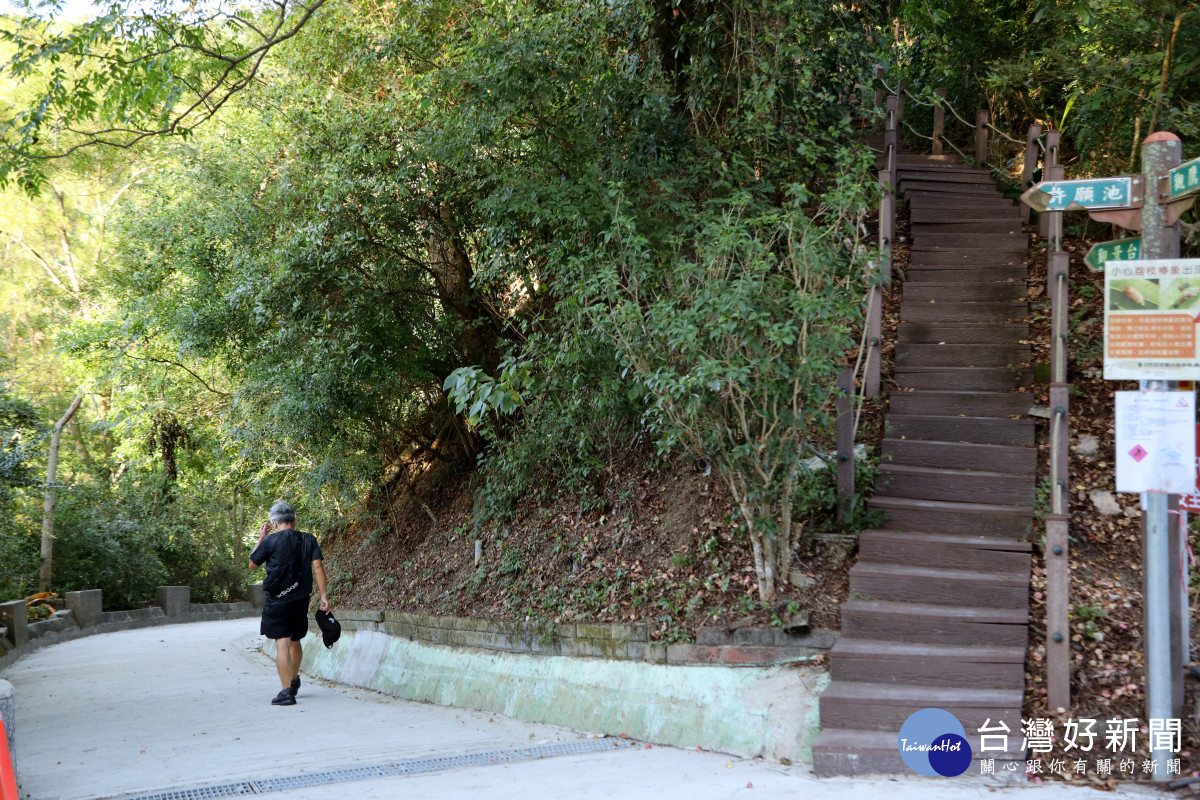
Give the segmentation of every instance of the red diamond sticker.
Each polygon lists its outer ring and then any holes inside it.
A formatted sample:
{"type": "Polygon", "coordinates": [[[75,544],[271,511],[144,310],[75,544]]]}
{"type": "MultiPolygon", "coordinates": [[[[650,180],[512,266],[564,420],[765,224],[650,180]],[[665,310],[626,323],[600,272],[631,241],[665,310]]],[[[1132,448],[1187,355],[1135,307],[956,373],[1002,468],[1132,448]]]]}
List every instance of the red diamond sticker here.
{"type": "Polygon", "coordinates": [[[1133,449],[1129,451],[1129,455],[1136,461],[1139,462],[1145,458],[1149,453],[1140,445],[1136,445],[1133,449]]]}

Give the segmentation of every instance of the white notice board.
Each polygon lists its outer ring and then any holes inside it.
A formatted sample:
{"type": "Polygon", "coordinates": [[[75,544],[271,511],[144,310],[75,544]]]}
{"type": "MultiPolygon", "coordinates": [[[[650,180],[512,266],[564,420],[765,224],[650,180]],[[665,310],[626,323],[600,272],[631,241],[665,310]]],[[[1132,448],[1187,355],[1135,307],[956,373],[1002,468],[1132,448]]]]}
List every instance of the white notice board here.
{"type": "Polygon", "coordinates": [[[1196,492],[1196,440],[1195,397],[1193,392],[1181,391],[1116,391],[1116,483],[1118,492],[1162,491],[1174,494],[1187,494],[1196,492]]]}

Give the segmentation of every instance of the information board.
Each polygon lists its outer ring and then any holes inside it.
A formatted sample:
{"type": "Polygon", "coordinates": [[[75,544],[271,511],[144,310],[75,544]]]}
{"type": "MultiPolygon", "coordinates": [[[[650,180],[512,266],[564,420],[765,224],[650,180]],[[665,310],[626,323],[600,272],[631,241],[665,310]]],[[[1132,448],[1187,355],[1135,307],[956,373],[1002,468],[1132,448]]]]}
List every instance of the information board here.
{"type": "Polygon", "coordinates": [[[1200,378],[1200,347],[1196,329],[1200,321],[1200,259],[1165,259],[1110,262],[1105,267],[1105,290],[1104,378],[1112,380],[1192,380],[1200,378]]]}
{"type": "Polygon", "coordinates": [[[1191,494],[1196,492],[1196,439],[1195,396],[1193,392],[1167,391],[1116,391],[1116,487],[1118,492],[1139,493],[1149,491],[1160,491],[1175,494],[1191,494]]]}

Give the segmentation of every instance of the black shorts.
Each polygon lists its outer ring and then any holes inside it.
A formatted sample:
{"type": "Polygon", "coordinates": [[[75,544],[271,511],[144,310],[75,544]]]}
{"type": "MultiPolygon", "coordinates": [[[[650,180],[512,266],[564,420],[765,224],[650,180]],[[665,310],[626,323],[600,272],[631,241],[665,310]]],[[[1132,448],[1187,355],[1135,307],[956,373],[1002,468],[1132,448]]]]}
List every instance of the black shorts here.
{"type": "Polygon", "coordinates": [[[302,640],[308,631],[308,597],[281,604],[266,604],[263,609],[259,633],[273,640],[281,639],[302,640]]]}

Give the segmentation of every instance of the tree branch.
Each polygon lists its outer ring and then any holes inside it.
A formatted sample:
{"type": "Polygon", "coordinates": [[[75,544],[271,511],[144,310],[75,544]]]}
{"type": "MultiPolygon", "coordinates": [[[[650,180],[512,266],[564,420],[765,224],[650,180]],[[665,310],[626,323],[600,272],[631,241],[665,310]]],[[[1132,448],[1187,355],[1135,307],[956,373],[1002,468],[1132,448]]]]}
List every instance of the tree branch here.
{"type": "Polygon", "coordinates": [[[218,390],[209,385],[203,378],[186,366],[180,363],[174,361],[148,356],[139,357],[130,355],[126,353],[127,358],[173,366],[182,369],[190,374],[198,381],[209,391],[220,396],[229,397],[233,396],[231,393],[218,390]]]}

